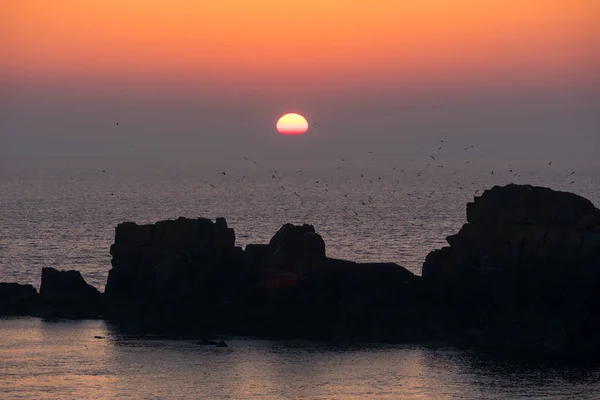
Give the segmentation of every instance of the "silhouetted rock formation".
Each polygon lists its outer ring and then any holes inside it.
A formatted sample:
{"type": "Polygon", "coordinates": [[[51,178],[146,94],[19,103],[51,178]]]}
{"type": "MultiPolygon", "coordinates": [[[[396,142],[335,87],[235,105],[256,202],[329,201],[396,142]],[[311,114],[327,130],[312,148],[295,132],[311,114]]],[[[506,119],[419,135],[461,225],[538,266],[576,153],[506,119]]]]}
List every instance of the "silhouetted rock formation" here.
{"type": "Polygon", "coordinates": [[[180,218],[174,221],[160,221],[153,225],[119,224],[116,229],[115,243],[111,247],[110,251],[113,256],[105,291],[108,317],[132,329],[158,329],[187,330],[197,326],[210,330],[213,322],[220,319],[228,305],[252,288],[252,281],[247,279],[250,272],[242,249],[234,246],[235,236],[233,230],[227,227],[225,219],[219,217],[216,222],[204,218],[194,219],[180,218]]]}
{"type": "MultiPolygon", "coordinates": [[[[489,189],[467,206],[467,222],[458,233],[447,238],[450,245],[427,255],[421,278],[394,263],[359,263],[328,258],[323,240],[311,225],[284,225],[267,244],[249,244],[245,250],[235,246],[235,235],[222,217],[213,222],[205,218],[161,221],[151,225],[119,224],[110,251],[113,257],[104,296],[87,284],[78,272],[43,268],[40,296],[30,285],[0,284],[0,315],[35,315],[80,318],[98,317],[103,310],[107,318],[128,330],[194,334],[207,339],[215,334],[234,334],[267,337],[398,342],[432,340],[473,345],[496,345],[512,347],[542,347],[562,351],[600,355],[600,211],[589,201],[576,195],[533,186],[510,185],[489,189]]],[[[215,345],[215,341],[204,340],[197,343],[215,345]]]]}
{"type": "MultiPolygon", "coordinates": [[[[400,334],[398,321],[387,323],[407,312],[392,312],[392,308],[415,299],[417,277],[396,264],[362,264],[326,258],[324,242],[311,225],[295,226],[287,223],[274,236],[268,245],[248,245],[245,251],[234,245],[234,233],[221,218],[214,222],[207,219],[179,219],[175,221],[161,221],[154,225],[120,224],[116,230],[116,241],[111,247],[113,258],[105,293],[108,317],[129,329],[207,333],[214,331],[275,337],[362,338],[380,338],[383,331],[389,341],[400,334]]],[[[414,304],[406,309],[414,310],[414,304]]]]}
{"type": "Polygon", "coordinates": [[[509,185],[488,190],[467,206],[467,222],[458,233],[447,238],[450,246],[430,253],[424,262],[422,277],[451,323],[444,324],[450,329],[464,328],[462,333],[471,332],[466,340],[485,344],[536,345],[587,350],[600,344],[600,230],[600,211],[589,201],[576,195],[533,186],[509,185]]]}
{"type": "Polygon", "coordinates": [[[103,303],[101,293],[91,285],[87,284],[79,272],[74,270],[66,271],[61,271],[48,267],[42,268],[42,275],[40,293],[41,307],[35,312],[40,316],[46,317],[69,318],[96,318],[102,316],[103,303]]]}
{"type": "Polygon", "coordinates": [[[0,316],[19,316],[28,315],[46,318],[69,318],[73,319],[92,318],[98,318],[102,316],[103,306],[102,294],[95,288],[87,284],[78,271],[59,271],[53,268],[42,268],[42,275],[40,293],[31,285],[23,285],[15,283],[0,283],[0,316]]]}
{"type": "Polygon", "coordinates": [[[320,235],[316,234],[313,226],[305,224],[301,226],[296,226],[288,223],[283,226],[273,237],[266,248],[266,252],[265,257],[261,261],[266,267],[271,268],[284,269],[290,271],[297,271],[301,273],[312,271],[324,266],[326,261],[325,244],[320,235]]]}
{"type": "MultiPolygon", "coordinates": [[[[313,337],[324,339],[377,341],[394,342],[419,339],[424,336],[421,322],[426,320],[423,309],[421,279],[399,265],[391,263],[358,263],[328,258],[325,266],[300,283],[295,289],[292,301],[294,315],[286,320],[286,326],[295,326],[296,332],[310,332],[313,337]]],[[[287,316],[285,308],[282,313],[287,316]]],[[[292,337],[294,332],[288,332],[292,337]]]]}
{"type": "Polygon", "coordinates": [[[0,282],[0,316],[16,316],[29,315],[37,306],[39,302],[38,294],[35,288],[31,285],[26,285],[15,283],[6,283],[0,282]]]}

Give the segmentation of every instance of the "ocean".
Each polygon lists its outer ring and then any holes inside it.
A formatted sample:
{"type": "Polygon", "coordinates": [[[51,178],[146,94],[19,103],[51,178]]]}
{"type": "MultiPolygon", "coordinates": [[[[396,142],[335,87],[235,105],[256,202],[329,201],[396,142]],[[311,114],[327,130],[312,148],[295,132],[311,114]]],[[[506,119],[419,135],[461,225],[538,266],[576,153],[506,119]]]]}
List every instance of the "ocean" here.
{"type": "Polygon", "coordinates": [[[29,318],[0,319],[0,397],[4,399],[230,399],[293,399],[298,400],[419,399],[597,399],[600,391],[600,365],[580,362],[560,363],[544,358],[531,358],[447,347],[428,347],[412,345],[352,344],[308,342],[266,341],[240,338],[228,340],[228,348],[195,345],[195,340],[125,336],[102,321],[45,321],[29,318]]]}
{"type": "MultiPolygon", "coordinates": [[[[418,275],[428,252],[446,245],[445,237],[458,231],[466,221],[466,203],[488,188],[513,182],[540,185],[580,194],[600,206],[600,169],[553,162],[495,163],[480,159],[472,164],[463,159],[439,161],[422,154],[395,159],[375,156],[371,159],[333,159],[328,163],[305,165],[247,160],[211,165],[189,162],[123,162],[68,160],[60,162],[0,164],[0,281],[27,283],[39,287],[42,266],[80,270],[87,282],[103,290],[110,265],[109,249],[118,222],[150,223],[179,216],[216,218],[223,215],[235,231],[237,244],[266,243],[284,223],[310,223],[325,238],[327,256],[358,261],[396,262],[418,275]]],[[[0,318],[0,398],[65,398],[356,399],[414,399],[595,398],[600,391],[600,370],[593,366],[555,364],[547,360],[510,361],[501,356],[454,348],[266,341],[230,337],[228,349],[198,347],[192,339],[173,340],[124,336],[103,321],[46,321],[28,318],[0,318]]]]}

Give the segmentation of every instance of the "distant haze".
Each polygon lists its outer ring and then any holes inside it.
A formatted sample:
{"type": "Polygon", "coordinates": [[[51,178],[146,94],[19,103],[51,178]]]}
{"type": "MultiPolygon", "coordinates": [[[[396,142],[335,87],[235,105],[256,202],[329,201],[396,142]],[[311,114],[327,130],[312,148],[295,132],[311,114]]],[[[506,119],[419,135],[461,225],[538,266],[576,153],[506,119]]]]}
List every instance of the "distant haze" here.
{"type": "Polygon", "coordinates": [[[464,146],[473,144],[481,159],[487,162],[513,160],[544,163],[554,160],[598,166],[600,146],[600,1],[588,0],[429,1],[425,2],[313,0],[286,2],[227,0],[221,2],[80,0],[6,1],[0,13],[0,165],[57,159],[74,160],[150,161],[223,163],[243,161],[243,156],[298,164],[325,163],[344,157],[396,157],[401,160],[432,154],[459,160],[464,146]],[[278,117],[287,112],[299,112],[308,118],[310,129],[304,137],[281,137],[274,128],[278,117]]]}

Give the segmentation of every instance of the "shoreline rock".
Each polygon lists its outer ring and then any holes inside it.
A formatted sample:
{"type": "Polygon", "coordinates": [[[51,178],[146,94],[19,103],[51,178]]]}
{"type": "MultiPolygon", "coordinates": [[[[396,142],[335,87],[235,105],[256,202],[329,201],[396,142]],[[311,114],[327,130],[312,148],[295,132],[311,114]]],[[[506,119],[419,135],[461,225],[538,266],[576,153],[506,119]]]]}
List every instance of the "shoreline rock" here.
{"type": "Polygon", "coordinates": [[[79,271],[72,270],[64,271],[60,271],[50,267],[44,267],[42,270],[42,275],[39,295],[40,301],[44,306],[43,311],[39,314],[44,317],[78,319],[95,319],[101,317],[103,313],[103,301],[102,294],[94,287],[86,283],[79,271]]]}
{"type": "Polygon", "coordinates": [[[31,314],[37,306],[39,301],[38,292],[33,286],[28,284],[8,283],[0,282],[0,316],[19,316],[31,314]]]}
{"type": "Polygon", "coordinates": [[[217,334],[280,338],[405,343],[443,342],[471,346],[491,346],[503,348],[536,348],[555,352],[600,355],[600,211],[588,200],[574,194],[526,185],[495,186],[467,205],[467,223],[455,234],[447,238],[449,246],[431,252],[426,258],[421,277],[394,263],[359,263],[327,257],[325,243],[313,226],[284,224],[268,244],[250,244],[244,249],[235,245],[235,234],[224,219],[180,219],[144,225],[127,222],[116,226],[109,277],[103,294],[86,283],[78,272],[43,268],[40,294],[30,285],[0,283],[0,315],[30,315],[75,318],[104,318],[116,324],[123,330],[213,337],[217,334]]]}
{"type": "Polygon", "coordinates": [[[467,222],[458,233],[447,238],[449,246],[428,254],[423,267],[423,280],[438,303],[445,305],[445,311],[454,315],[456,321],[470,326],[470,342],[511,346],[539,344],[543,346],[600,352],[600,339],[593,336],[600,332],[600,211],[589,201],[576,195],[528,185],[509,185],[488,190],[467,205],[467,222]]]}

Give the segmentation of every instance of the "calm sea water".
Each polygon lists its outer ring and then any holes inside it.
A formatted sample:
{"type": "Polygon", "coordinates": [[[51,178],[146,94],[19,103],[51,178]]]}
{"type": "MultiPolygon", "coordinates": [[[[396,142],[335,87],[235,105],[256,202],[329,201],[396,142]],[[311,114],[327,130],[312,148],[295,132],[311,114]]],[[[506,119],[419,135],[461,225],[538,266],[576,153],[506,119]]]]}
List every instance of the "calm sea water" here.
{"type": "MultiPolygon", "coordinates": [[[[0,170],[0,280],[38,284],[42,266],[80,270],[87,281],[102,290],[110,265],[109,249],[117,223],[128,220],[144,223],[181,216],[225,217],[236,232],[238,244],[266,243],[283,223],[312,223],[325,239],[329,256],[361,261],[394,261],[419,274],[426,253],[445,245],[445,236],[456,232],[465,221],[465,204],[487,187],[511,182],[537,184],[578,193],[600,205],[599,168],[578,168],[573,176],[573,165],[466,165],[463,160],[437,167],[438,163],[423,157],[396,163],[380,159],[375,164],[341,161],[318,167],[268,165],[249,163],[234,166],[168,165],[155,164],[125,165],[72,162],[63,164],[3,166],[0,170]]],[[[0,398],[46,399],[83,398],[338,399],[417,399],[596,398],[600,390],[600,370],[593,366],[564,365],[538,359],[516,361],[459,349],[377,345],[346,345],[230,340],[228,349],[196,346],[192,340],[165,340],[124,337],[101,321],[52,322],[26,318],[0,319],[0,398]]]]}
{"type": "Polygon", "coordinates": [[[138,399],[308,399],[312,400],[395,399],[596,399],[600,390],[600,369],[596,365],[555,363],[551,360],[519,358],[456,349],[390,345],[371,345],[242,340],[228,340],[229,348],[219,348],[196,345],[194,340],[166,340],[121,336],[102,321],[47,322],[37,319],[22,318],[0,320],[0,397],[11,399],[105,399],[127,398],[138,399]]]}

